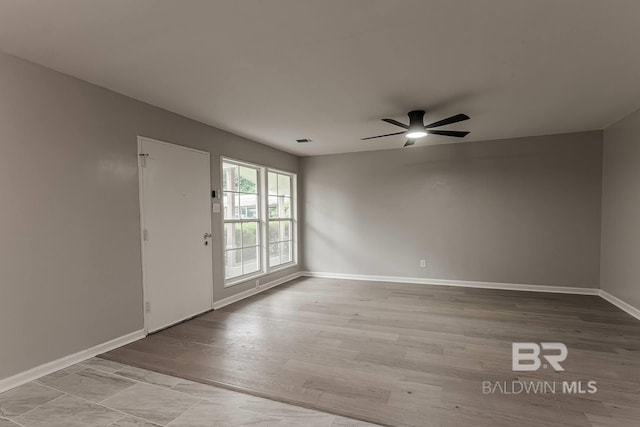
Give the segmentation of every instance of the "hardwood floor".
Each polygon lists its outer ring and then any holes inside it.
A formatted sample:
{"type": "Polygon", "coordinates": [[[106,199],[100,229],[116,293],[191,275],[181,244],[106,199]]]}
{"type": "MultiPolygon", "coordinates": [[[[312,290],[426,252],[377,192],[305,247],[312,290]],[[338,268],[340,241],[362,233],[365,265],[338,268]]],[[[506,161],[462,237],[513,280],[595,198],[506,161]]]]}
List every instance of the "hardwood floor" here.
{"type": "Polygon", "coordinates": [[[282,401],[379,424],[421,426],[640,426],[640,322],[597,296],[587,296],[310,278],[302,278],[168,329],[102,356],[108,359],[188,379],[223,386],[282,401]],[[551,367],[533,372],[512,372],[511,347],[513,342],[562,342],[568,347],[568,357],[562,364],[565,372],[556,372],[551,367]],[[483,382],[506,384],[506,391],[513,391],[513,381],[557,383],[556,393],[532,394],[483,393],[483,382]],[[597,393],[563,394],[561,381],[580,381],[584,391],[588,380],[597,381],[597,393]]]}

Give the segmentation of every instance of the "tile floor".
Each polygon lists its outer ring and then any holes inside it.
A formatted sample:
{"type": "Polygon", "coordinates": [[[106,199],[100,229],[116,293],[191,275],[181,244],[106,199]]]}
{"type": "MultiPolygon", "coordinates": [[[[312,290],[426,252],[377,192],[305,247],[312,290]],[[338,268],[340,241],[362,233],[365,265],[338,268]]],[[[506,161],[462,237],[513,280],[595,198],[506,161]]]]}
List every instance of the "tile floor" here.
{"type": "Polygon", "coordinates": [[[169,426],[174,427],[250,426],[360,427],[374,425],[269,400],[161,374],[98,358],[94,358],[59,371],[32,382],[0,394],[0,427],[146,427],[169,426]]]}

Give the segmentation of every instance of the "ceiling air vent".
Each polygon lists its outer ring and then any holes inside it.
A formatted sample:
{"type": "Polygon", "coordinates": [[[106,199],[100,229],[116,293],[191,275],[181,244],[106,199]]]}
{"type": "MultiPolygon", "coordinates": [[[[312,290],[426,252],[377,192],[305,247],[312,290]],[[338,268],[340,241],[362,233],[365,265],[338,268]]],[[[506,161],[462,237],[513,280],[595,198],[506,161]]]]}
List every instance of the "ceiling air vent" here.
{"type": "Polygon", "coordinates": [[[313,140],[306,138],[302,138],[304,139],[296,139],[296,142],[299,143],[309,143],[313,140]]]}

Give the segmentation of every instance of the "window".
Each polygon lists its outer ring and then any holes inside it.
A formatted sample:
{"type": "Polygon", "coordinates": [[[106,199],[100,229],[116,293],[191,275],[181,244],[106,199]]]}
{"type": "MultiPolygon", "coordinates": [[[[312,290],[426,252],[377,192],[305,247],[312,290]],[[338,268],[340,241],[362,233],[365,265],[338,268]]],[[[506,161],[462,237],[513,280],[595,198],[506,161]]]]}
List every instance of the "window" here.
{"type": "Polygon", "coordinates": [[[295,175],[279,171],[271,170],[264,167],[233,160],[222,159],[223,187],[224,254],[225,280],[226,285],[237,283],[254,276],[268,272],[275,268],[283,268],[290,264],[295,264],[296,225],[295,184],[295,175]]]}
{"type": "Polygon", "coordinates": [[[260,168],[228,161],[223,161],[223,195],[224,217],[224,241],[225,279],[230,279],[261,271],[260,228],[261,219],[260,204],[260,168]]]}
{"type": "Polygon", "coordinates": [[[268,185],[268,262],[270,268],[294,262],[294,217],[293,213],[294,203],[292,196],[294,194],[293,187],[294,181],[292,175],[269,170],[267,179],[268,185]]]}

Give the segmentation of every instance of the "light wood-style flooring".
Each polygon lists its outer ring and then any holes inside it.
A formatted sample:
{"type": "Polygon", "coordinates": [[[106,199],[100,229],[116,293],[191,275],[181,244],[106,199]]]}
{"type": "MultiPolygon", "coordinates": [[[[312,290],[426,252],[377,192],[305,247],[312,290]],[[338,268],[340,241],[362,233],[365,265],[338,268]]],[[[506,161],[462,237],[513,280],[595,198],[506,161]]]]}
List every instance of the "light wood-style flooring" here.
{"type": "Polygon", "coordinates": [[[420,426],[640,426],[640,322],[597,296],[586,296],[312,278],[301,278],[253,297],[209,313],[103,355],[108,359],[204,383],[214,384],[310,408],[380,424],[420,426]],[[562,373],[548,367],[535,372],[512,372],[512,342],[563,342],[570,351],[562,373]],[[596,394],[563,394],[560,387],[555,394],[483,394],[483,381],[511,384],[515,381],[582,381],[583,390],[590,379],[597,382],[596,394]]]}

